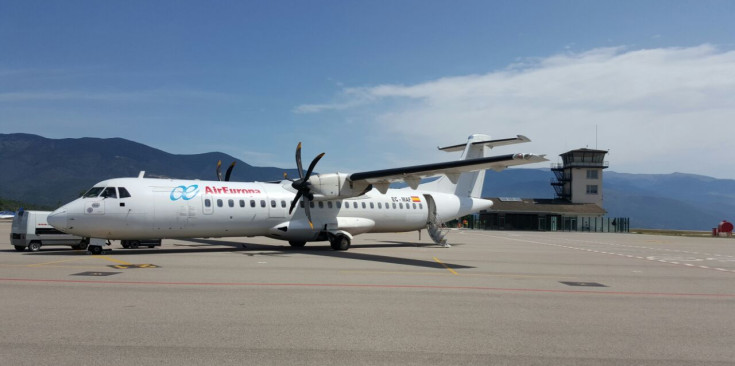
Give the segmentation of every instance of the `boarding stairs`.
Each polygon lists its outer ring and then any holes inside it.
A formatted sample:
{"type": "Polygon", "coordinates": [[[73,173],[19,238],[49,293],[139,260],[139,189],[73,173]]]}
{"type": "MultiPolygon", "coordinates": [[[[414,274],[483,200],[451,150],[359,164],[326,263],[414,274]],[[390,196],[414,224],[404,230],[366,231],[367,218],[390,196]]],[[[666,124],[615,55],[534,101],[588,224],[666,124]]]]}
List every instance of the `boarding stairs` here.
{"type": "Polygon", "coordinates": [[[451,246],[447,242],[446,236],[449,230],[445,227],[442,222],[439,218],[435,216],[431,221],[427,222],[427,230],[432,240],[437,244],[441,246],[447,248],[451,246]]]}

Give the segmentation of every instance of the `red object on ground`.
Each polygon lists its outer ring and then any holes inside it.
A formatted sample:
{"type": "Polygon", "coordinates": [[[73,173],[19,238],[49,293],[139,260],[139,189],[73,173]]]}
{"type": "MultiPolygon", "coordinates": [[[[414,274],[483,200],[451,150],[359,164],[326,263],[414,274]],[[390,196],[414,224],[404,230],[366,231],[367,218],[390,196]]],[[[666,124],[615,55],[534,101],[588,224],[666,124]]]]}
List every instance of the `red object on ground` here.
{"type": "Polygon", "coordinates": [[[729,236],[731,236],[733,231],[733,224],[725,220],[723,220],[718,226],[718,232],[721,233],[725,233],[729,236]]]}

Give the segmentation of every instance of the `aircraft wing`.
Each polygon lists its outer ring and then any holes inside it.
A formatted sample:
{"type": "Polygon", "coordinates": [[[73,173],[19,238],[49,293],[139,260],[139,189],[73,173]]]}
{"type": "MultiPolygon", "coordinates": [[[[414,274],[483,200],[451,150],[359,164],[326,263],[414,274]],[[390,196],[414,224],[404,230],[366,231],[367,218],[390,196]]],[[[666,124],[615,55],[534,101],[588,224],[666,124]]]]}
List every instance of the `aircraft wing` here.
{"type": "Polygon", "coordinates": [[[482,170],[491,169],[499,171],[511,166],[527,164],[548,161],[544,155],[524,154],[509,154],[504,155],[472,159],[397,168],[355,173],[351,174],[348,179],[353,182],[363,181],[374,185],[386,187],[391,183],[402,181],[406,183],[413,188],[417,187],[421,179],[443,174],[448,176],[451,180],[455,181],[461,173],[482,170]]]}

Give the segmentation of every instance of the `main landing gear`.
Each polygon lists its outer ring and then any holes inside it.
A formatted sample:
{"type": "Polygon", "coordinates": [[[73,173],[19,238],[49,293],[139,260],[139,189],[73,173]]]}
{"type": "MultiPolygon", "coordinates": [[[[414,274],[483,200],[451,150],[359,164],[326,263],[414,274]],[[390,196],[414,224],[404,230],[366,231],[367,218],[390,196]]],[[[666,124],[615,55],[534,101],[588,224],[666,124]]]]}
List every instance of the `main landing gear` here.
{"type": "Polygon", "coordinates": [[[289,241],[290,246],[297,248],[300,248],[305,246],[306,242],[304,241],[289,241]]]}
{"type": "Polygon", "coordinates": [[[331,248],[338,251],[344,251],[348,250],[351,244],[351,241],[349,237],[345,235],[338,234],[336,235],[331,235],[329,239],[331,248]]]}
{"type": "MultiPolygon", "coordinates": [[[[339,251],[345,251],[349,249],[351,245],[351,239],[348,235],[340,234],[328,234],[327,238],[330,243],[330,247],[334,250],[339,251]]],[[[300,248],[305,247],[306,241],[300,241],[292,240],[288,242],[290,246],[296,248],[300,248]]],[[[324,240],[323,236],[320,240],[324,240]]]]}

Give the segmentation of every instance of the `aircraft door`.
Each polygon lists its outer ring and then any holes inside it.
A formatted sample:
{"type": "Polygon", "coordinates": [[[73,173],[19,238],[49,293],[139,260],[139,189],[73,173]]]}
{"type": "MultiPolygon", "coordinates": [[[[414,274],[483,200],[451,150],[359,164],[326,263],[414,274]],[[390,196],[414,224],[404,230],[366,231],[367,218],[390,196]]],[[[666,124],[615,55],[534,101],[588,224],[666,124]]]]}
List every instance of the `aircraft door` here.
{"type": "Polygon", "coordinates": [[[435,201],[431,195],[425,194],[424,197],[426,201],[427,205],[428,212],[427,221],[428,222],[432,223],[437,221],[437,213],[435,201]]]}

